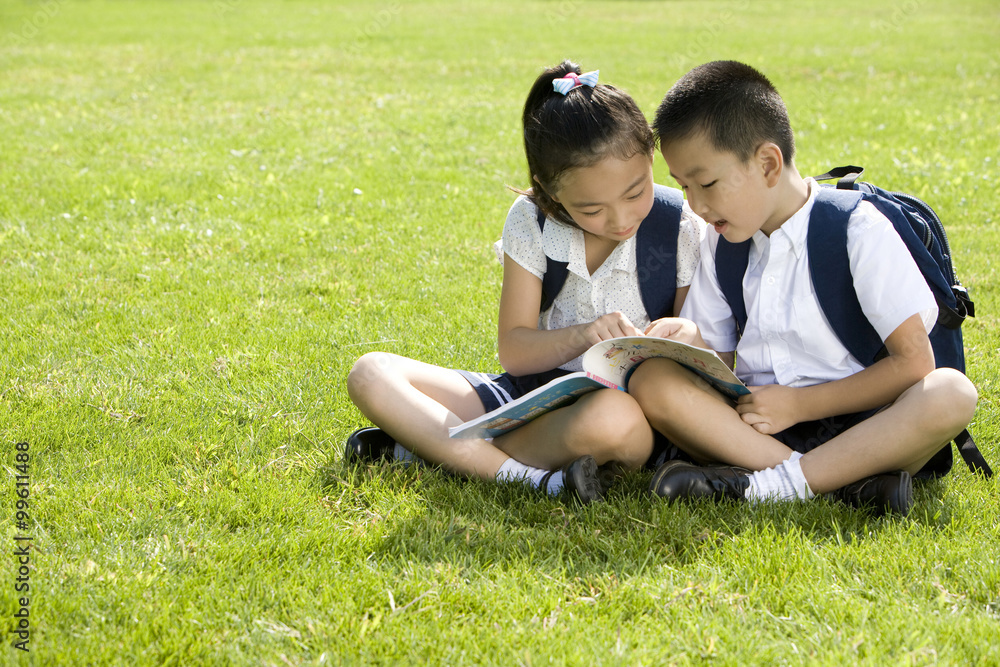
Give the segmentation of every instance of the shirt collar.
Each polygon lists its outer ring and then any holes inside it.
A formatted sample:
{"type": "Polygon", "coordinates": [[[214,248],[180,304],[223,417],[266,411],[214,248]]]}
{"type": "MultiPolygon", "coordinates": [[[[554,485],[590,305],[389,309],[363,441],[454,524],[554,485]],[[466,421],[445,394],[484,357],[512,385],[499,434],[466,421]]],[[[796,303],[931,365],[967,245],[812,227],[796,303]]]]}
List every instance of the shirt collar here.
{"type": "MultiPolygon", "coordinates": [[[[592,276],[587,268],[584,232],[578,228],[556,223],[557,224],[546,224],[543,234],[543,249],[546,255],[556,261],[567,262],[569,271],[589,281],[592,276]]],[[[634,235],[627,240],[618,244],[605,262],[611,270],[634,272],[637,266],[634,251],[636,240],[634,235]]]]}
{"type": "Polygon", "coordinates": [[[634,235],[623,242],[619,242],[609,258],[609,261],[613,262],[611,269],[629,272],[636,272],[636,255],[635,251],[636,243],[636,235],[634,235]]]}
{"type": "Polygon", "coordinates": [[[753,236],[748,268],[753,268],[764,258],[768,255],[768,249],[775,235],[781,234],[788,238],[792,251],[797,258],[802,256],[806,243],[809,220],[815,199],[817,184],[813,178],[809,177],[804,179],[808,189],[808,198],[801,208],[797,211],[776,230],[769,237],[759,230],[753,236]]]}
{"type": "Polygon", "coordinates": [[[568,250],[568,270],[573,273],[585,279],[589,280],[590,275],[586,265],[585,236],[583,231],[577,228],[570,228],[566,228],[572,235],[571,242],[566,246],[568,250]]]}

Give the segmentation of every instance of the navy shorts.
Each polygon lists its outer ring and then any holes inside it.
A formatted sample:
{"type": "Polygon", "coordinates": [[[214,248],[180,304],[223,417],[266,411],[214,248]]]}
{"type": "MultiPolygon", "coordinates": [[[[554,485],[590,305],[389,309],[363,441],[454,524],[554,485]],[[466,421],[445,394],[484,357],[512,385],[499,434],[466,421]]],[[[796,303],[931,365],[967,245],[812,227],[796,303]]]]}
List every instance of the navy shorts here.
{"type": "Polygon", "coordinates": [[[561,369],[556,369],[543,373],[524,376],[514,376],[508,373],[499,374],[479,373],[456,369],[474,388],[482,403],[486,412],[490,412],[508,403],[513,401],[558,377],[565,375],[571,372],[561,369]]]}
{"type": "Polygon", "coordinates": [[[883,408],[878,408],[869,410],[826,418],[825,419],[798,423],[774,435],[774,437],[793,450],[803,454],[816,448],[860,423],[868,419],[883,408]]]}

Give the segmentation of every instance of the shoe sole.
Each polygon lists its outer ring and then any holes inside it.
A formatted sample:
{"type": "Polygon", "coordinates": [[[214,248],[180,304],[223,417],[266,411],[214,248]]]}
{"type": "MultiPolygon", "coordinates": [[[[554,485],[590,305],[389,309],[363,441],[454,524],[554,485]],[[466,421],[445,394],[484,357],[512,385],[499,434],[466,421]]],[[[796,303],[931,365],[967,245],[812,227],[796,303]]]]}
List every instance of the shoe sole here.
{"type": "Polygon", "coordinates": [[[598,472],[598,467],[594,458],[588,455],[572,463],[565,472],[565,480],[564,484],[583,505],[603,500],[603,491],[598,472]]]}
{"type": "Polygon", "coordinates": [[[618,480],[623,478],[628,470],[619,461],[611,460],[597,467],[597,475],[602,490],[602,494],[606,494],[618,480]]]}
{"type": "Polygon", "coordinates": [[[886,509],[888,513],[903,517],[907,516],[911,509],[913,504],[913,495],[912,480],[909,474],[905,471],[901,471],[898,490],[893,500],[886,509]]]}

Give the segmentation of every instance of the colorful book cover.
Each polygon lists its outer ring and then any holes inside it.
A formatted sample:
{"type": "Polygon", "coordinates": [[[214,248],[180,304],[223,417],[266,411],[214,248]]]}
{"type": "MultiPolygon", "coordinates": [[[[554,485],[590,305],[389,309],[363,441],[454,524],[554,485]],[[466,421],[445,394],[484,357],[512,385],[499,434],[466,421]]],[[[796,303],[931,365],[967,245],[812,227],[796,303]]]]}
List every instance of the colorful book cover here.
{"type": "Polygon", "coordinates": [[[511,431],[553,410],[573,403],[583,394],[601,388],[613,388],[625,391],[629,376],[639,364],[648,359],[661,357],[673,359],[707,380],[721,392],[734,399],[750,392],[745,386],[714,352],[668,339],[649,337],[623,337],[603,341],[591,347],[583,356],[582,361],[585,371],[567,374],[483,416],[449,429],[450,438],[494,438],[511,431]]]}

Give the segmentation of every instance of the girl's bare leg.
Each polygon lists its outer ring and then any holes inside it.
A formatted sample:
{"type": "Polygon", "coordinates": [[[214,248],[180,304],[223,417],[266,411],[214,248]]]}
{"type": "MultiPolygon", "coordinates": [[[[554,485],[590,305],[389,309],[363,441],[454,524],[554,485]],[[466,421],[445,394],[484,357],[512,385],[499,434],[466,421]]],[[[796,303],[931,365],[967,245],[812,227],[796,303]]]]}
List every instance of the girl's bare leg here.
{"type": "Polygon", "coordinates": [[[448,428],[484,414],[483,406],[474,389],[462,376],[454,371],[392,354],[376,352],[364,355],[355,364],[348,378],[348,390],[352,400],[366,417],[417,456],[458,474],[490,480],[494,479],[500,467],[509,457],[486,440],[448,438],[448,428]]]}
{"type": "Polygon", "coordinates": [[[614,459],[629,468],[637,468],[647,460],[652,450],[653,433],[637,403],[626,393],[613,390],[600,390],[584,396],[573,405],[552,412],[509,434],[493,441],[448,438],[448,428],[482,415],[485,409],[474,389],[463,377],[454,371],[387,353],[369,353],[357,361],[348,378],[348,389],[352,400],[366,417],[417,456],[463,475],[493,479],[500,467],[509,457],[533,467],[554,470],[586,454],[593,455],[599,464],[614,459]]]}
{"type": "Polygon", "coordinates": [[[551,412],[525,426],[495,440],[494,444],[507,454],[519,461],[536,467],[555,469],[585,454],[593,455],[599,465],[615,459],[629,469],[637,469],[650,457],[653,445],[653,431],[635,400],[626,393],[612,389],[601,389],[585,395],[572,405],[551,412]]]}

